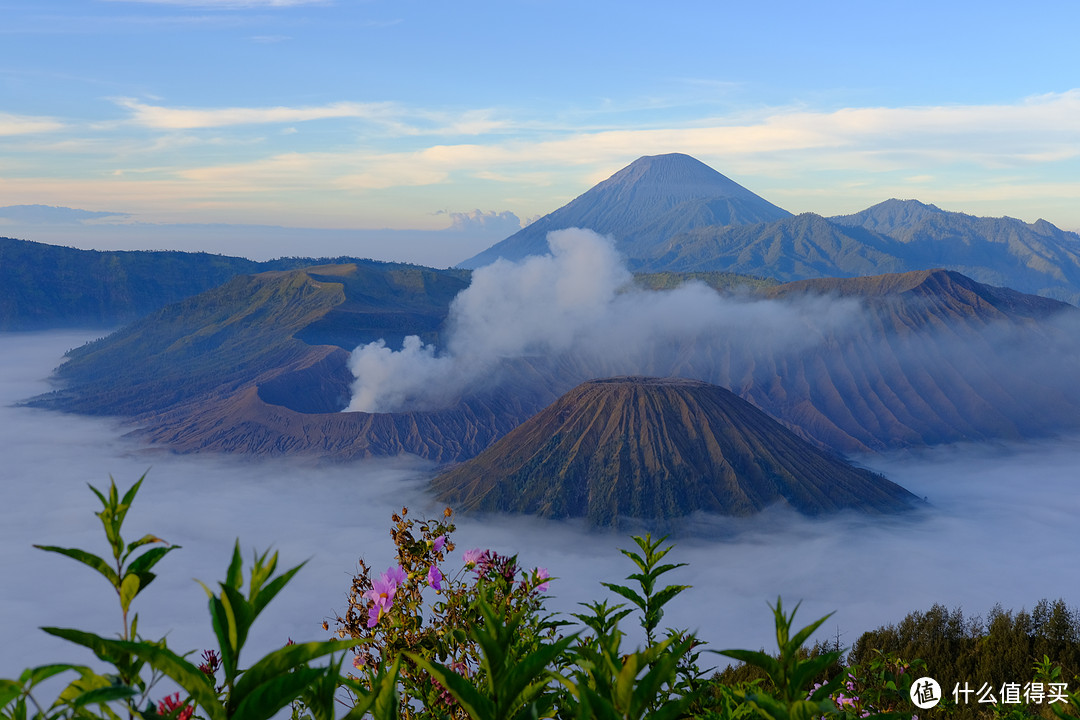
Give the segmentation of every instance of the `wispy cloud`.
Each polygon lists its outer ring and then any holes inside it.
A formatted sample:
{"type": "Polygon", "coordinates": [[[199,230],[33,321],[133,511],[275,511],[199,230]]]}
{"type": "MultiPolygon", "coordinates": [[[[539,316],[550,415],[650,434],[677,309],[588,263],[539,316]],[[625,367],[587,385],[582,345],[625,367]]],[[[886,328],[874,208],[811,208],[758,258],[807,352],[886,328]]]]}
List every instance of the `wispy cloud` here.
{"type": "Polygon", "coordinates": [[[54,118],[17,115],[0,112],[0,136],[22,135],[53,132],[64,128],[64,124],[54,118]]]}
{"type": "MultiPolygon", "coordinates": [[[[1075,205],[1080,196],[1073,169],[1080,158],[1080,89],[996,105],[848,108],[825,111],[794,107],[652,128],[613,124],[588,130],[558,128],[509,109],[454,109],[414,107],[392,102],[338,102],[304,106],[199,108],[172,107],[159,100],[119,99],[129,119],[87,129],[96,135],[79,160],[88,168],[96,147],[109,172],[121,167],[128,175],[153,167],[141,187],[102,184],[100,172],[92,178],[24,172],[18,189],[25,202],[70,203],[73,199],[56,195],[62,187],[86,205],[102,193],[132,192],[141,199],[153,188],[156,207],[213,196],[279,214],[317,192],[322,213],[334,202],[354,203],[357,196],[378,193],[380,210],[416,205],[412,188],[441,185],[453,198],[423,196],[424,210],[454,204],[509,206],[520,215],[548,212],[639,156],[672,152],[689,153],[792,211],[851,212],[889,197],[911,197],[915,184],[921,200],[958,203],[952,209],[1033,219],[1040,216],[1070,229],[1077,226],[1075,205]],[[293,132],[306,121],[336,122],[334,150],[288,139],[309,137],[293,132]],[[175,153],[177,146],[197,147],[219,141],[248,147],[241,157],[208,152],[175,153]],[[121,133],[123,125],[142,127],[147,133],[135,154],[121,133]],[[22,191],[32,184],[52,191],[33,199],[22,191]],[[277,133],[256,134],[252,127],[279,125],[277,133]],[[120,148],[109,153],[110,140],[120,148]]],[[[8,127],[33,132],[59,128],[58,120],[0,115],[0,135],[8,127]]]]}
{"type": "Polygon", "coordinates": [[[381,125],[396,135],[478,135],[495,131],[505,127],[507,123],[494,117],[491,110],[477,109],[458,113],[408,108],[392,102],[338,102],[314,106],[301,106],[198,108],[173,107],[147,104],[131,98],[117,98],[115,102],[132,112],[131,121],[144,127],[161,130],[188,130],[234,126],[281,123],[286,124],[318,120],[343,119],[361,119],[381,125]]]}
{"type": "Polygon", "coordinates": [[[362,118],[380,120],[389,119],[396,111],[391,103],[369,103],[339,102],[321,106],[245,108],[241,107],[208,109],[190,108],[175,108],[145,104],[129,98],[122,98],[117,100],[120,105],[132,111],[132,120],[137,124],[150,128],[170,130],[209,128],[239,125],[278,123],[288,123],[339,118],[362,118]]]}

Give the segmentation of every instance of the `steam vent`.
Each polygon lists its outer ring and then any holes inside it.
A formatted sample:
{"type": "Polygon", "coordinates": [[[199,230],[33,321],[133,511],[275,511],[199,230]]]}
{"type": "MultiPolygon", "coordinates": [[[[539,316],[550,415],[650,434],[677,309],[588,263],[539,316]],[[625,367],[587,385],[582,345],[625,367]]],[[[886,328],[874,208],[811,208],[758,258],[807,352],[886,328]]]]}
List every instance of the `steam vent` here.
{"type": "Polygon", "coordinates": [[[532,514],[552,518],[586,518],[591,525],[619,525],[620,520],[670,520],[699,511],[726,516],[749,516],[779,502],[810,516],[846,510],[880,514],[907,510],[919,502],[911,493],[873,472],[857,468],[803,440],[763,412],[722,387],[698,381],[672,378],[619,377],[590,381],[577,386],[476,457],[434,478],[432,485],[439,498],[463,511],[495,511],[532,514]]]}

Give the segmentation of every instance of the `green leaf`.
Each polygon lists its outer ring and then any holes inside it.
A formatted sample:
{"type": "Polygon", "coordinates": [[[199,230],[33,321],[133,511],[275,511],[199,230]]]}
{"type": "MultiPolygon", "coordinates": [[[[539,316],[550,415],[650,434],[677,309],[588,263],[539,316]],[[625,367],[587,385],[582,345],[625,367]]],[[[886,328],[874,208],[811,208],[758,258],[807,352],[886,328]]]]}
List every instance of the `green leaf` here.
{"type": "Polygon", "coordinates": [[[339,677],[340,684],[352,692],[357,699],[356,704],[341,720],[361,720],[366,717],[369,711],[376,720],[398,720],[399,715],[396,690],[400,664],[400,656],[394,662],[388,671],[381,671],[372,679],[370,691],[355,679],[347,677],[339,677]]]}
{"type": "Polygon", "coordinates": [[[94,493],[102,503],[103,507],[107,508],[109,504],[104,495],[96,488],[88,483],[88,486],[94,493]]]}
{"type": "Polygon", "coordinates": [[[22,694],[22,686],[18,683],[12,680],[6,679],[0,679],[0,708],[3,708],[14,699],[22,694]]]}
{"type": "Polygon", "coordinates": [[[214,687],[207,676],[186,660],[166,648],[150,643],[108,639],[89,633],[72,629],[52,628],[41,628],[47,633],[63,638],[92,649],[100,656],[110,653],[129,653],[149,663],[154,669],[163,673],[172,679],[190,695],[203,709],[209,716],[210,720],[227,720],[225,710],[218,700],[214,687]]]}
{"type": "Polygon", "coordinates": [[[20,680],[26,688],[32,688],[41,682],[49,678],[69,670],[82,670],[83,666],[67,664],[50,664],[27,669],[20,676],[20,680]]]}
{"type": "MultiPolygon", "coordinates": [[[[819,627],[831,617],[835,613],[830,613],[800,630],[789,642],[796,648],[801,647],[812,634],[819,627]]],[[[790,618],[793,620],[796,611],[792,611],[790,618]]]]}
{"type": "Polygon", "coordinates": [[[375,720],[399,720],[399,703],[397,693],[397,682],[400,666],[400,659],[395,659],[390,671],[377,677],[374,686],[375,699],[372,714],[375,720]]]}
{"type": "Polygon", "coordinates": [[[226,576],[225,584],[238,590],[242,585],[242,560],[238,538],[234,547],[234,551],[226,576]]]}
{"type": "MultiPolygon", "coordinates": [[[[116,506],[116,526],[117,532],[122,525],[133,500],[146,476],[145,472],[136,483],[125,493],[123,497],[117,504],[115,498],[115,483],[113,486],[110,496],[116,506]]],[[[119,558],[119,551],[117,555],[119,558]]]]}
{"type": "Polygon", "coordinates": [[[276,551],[272,556],[268,556],[270,552],[268,548],[261,556],[257,556],[251,570],[248,599],[251,601],[257,596],[264,582],[272,575],[276,568],[278,560],[278,554],[276,551]]]}
{"type": "Polygon", "coordinates": [[[658,608],[668,603],[670,600],[683,591],[692,587],[688,585],[669,585],[657,592],[652,598],[652,605],[658,608]]]}
{"type": "Polygon", "coordinates": [[[762,668],[772,679],[779,675],[780,666],[776,659],[765,653],[758,651],[753,651],[737,649],[731,649],[719,651],[709,651],[735,659],[750,665],[762,668]]]}
{"type": "Polygon", "coordinates": [[[608,583],[600,583],[604,586],[623,597],[629,600],[639,607],[643,609],[646,605],[646,600],[629,587],[608,583]]]}
{"type": "Polygon", "coordinates": [[[543,645],[527,655],[514,661],[500,684],[499,691],[518,704],[532,702],[548,684],[550,677],[548,666],[555,661],[576,638],[576,634],[549,645],[543,645]]]}
{"type": "MultiPolygon", "coordinates": [[[[139,479],[125,494],[123,498],[120,502],[121,505],[129,508],[142,483],[146,477],[146,473],[144,473],[139,479]]],[[[121,523],[123,518],[121,516],[121,523]]]]}
{"type": "Polygon", "coordinates": [[[227,682],[231,683],[236,673],[237,658],[229,643],[228,624],[228,617],[223,604],[204,584],[200,583],[210,596],[208,601],[212,627],[217,638],[227,682]]]}
{"type": "MultiPolygon", "coordinates": [[[[267,720],[302,694],[309,685],[316,682],[327,673],[327,668],[314,668],[300,667],[291,672],[276,676],[272,679],[257,686],[240,701],[235,710],[229,714],[230,720],[267,720]]],[[[236,697],[235,693],[230,698],[230,706],[236,697]]]]}
{"type": "Polygon", "coordinates": [[[472,720],[496,720],[495,711],[495,704],[488,698],[482,695],[472,682],[462,677],[446,666],[432,662],[421,656],[410,653],[405,653],[408,658],[430,674],[451,694],[472,720]]]}
{"type": "Polygon", "coordinates": [[[281,590],[306,563],[306,561],[293,568],[274,579],[265,587],[256,592],[251,604],[253,608],[253,616],[257,616],[265,607],[281,590]]]}
{"type": "Polygon", "coordinates": [[[138,575],[132,574],[128,574],[122,581],[120,589],[120,601],[122,609],[125,613],[129,610],[131,602],[140,590],[140,580],[138,575]]]}
{"type": "Polygon", "coordinates": [[[79,707],[92,704],[101,704],[129,698],[133,697],[139,694],[139,689],[130,686],[120,685],[111,685],[109,686],[89,690],[79,695],[72,700],[70,704],[75,707],[79,707]]]}
{"type": "Polygon", "coordinates": [[[311,642],[289,645],[269,653],[245,671],[233,689],[233,697],[238,703],[246,695],[253,692],[257,687],[314,659],[340,650],[344,650],[366,642],[365,638],[355,640],[311,642]]]}
{"type": "Polygon", "coordinates": [[[240,591],[230,585],[221,584],[221,596],[227,615],[231,621],[229,638],[233,648],[237,655],[246,642],[247,636],[254,619],[253,613],[249,601],[245,599],[240,591]]]}
{"type": "Polygon", "coordinates": [[[133,560],[128,567],[129,572],[142,573],[147,572],[168,553],[183,547],[178,545],[171,545],[166,547],[158,547],[150,549],[133,560]]]}
{"type": "Polygon", "coordinates": [[[34,545],[33,547],[46,551],[61,554],[76,560],[92,568],[104,576],[115,587],[119,587],[120,580],[115,570],[103,559],[91,553],[75,548],[65,548],[54,546],[34,545]]]}
{"type": "Polygon", "coordinates": [[[106,643],[111,642],[94,634],[76,630],[51,627],[41,627],[44,632],[54,635],[91,649],[100,659],[118,666],[123,663],[121,659],[122,655],[118,656],[113,648],[106,643]]]}
{"type": "Polygon", "coordinates": [[[624,713],[630,709],[636,679],[639,669],[640,653],[633,653],[626,658],[624,663],[617,675],[613,694],[613,698],[616,708],[624,713]]]}

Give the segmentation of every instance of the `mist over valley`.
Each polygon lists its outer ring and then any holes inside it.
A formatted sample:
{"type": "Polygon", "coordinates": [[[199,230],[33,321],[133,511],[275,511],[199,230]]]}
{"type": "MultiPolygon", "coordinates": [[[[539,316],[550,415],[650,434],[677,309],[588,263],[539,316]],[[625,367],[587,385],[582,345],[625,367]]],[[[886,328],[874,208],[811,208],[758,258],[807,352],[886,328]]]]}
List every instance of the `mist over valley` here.
{"type": "MultiPolygon", "coordinates": [[[[288,566],[311,559],[255,628],[252,653],[292,640],[324,638],[320,623],[343,608],[345,591],[359,555],[378,568],[390,564],[389,514],[404,505],[433,517],[442,510],[424,489],[434,469],[430,463],[406,459],[324,464],[298,458],[229,457],[211,454],[181,455],[151,450],[124,435],[128,427],[111,420],[11,405],[47,387],[44,377],[65,351],[93,337],[81,332],[4,334],[0,374],[0,424],[6,500],[0,531],[0,552],[11,581],[4,592],[0,644],[22,650],[4,654],[0,675],[12,676],[26,666],[73,657],[73,648],[36,630],[44,624],[76,625],[108,635],[119,622],[111,589],[89,569],[29,547],[34,542],[103,550],[93,497],[85,484],[107,485],[109,473],[125,488],[149,468],[147,479],[129,519],[130,533],[153,532],[183,547],[163,561],[161,578],[135,601],[144,633],[207,647],[211,644],[203,591],[191,578],[214,582],[224,575],[228,549],[238,537],[246,554],[273,546],[288,566]]],[[[983,615],[995,604],[1030,609],[1039,598],[1078,597],[1080,581],[1071,571],[1075,518],[1080,508],[1074,488],[1080,438],[1016,444],[953,445],[901,456],[877,455],[859,460],[932,503],[917,515],[887,519],[847,515],[811,520],[783,510],[743,519],[698,518],[700,534],[680,539],[671,558],[690,565],[670,577],[695,587],[673,602],[662,626],[697,628],[711,647],[772,647],[772,625],[766,604],[781,594],[787,602],[803,601],[800,617],[808,620],[836,610],[821,636],[841,632],[841,643],[853,643],[858,634],[938,602],[983,615]]],[[[625,534],[587,530],[580,523],[502,516],[456,517],[458,548],[487,547],[518,555],[525,566],[544,566],[560,579],[551,585],[555,609],[576,612],[576,603],[604,596],[599,580],[618,581],[631,570],[616,549],[630,543],[625,534]]]]}

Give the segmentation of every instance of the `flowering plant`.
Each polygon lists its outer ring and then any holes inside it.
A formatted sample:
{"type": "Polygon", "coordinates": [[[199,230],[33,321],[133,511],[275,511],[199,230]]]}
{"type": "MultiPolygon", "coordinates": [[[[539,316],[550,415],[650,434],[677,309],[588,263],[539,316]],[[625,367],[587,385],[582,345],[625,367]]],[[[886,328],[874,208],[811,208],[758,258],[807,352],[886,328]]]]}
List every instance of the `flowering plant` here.
{"type": "Polygon", "coordinates": [[[536,649],[543,638],[552,638],[558,624],[540,615],[551,577],[546,569],[521,570],[515,557],[477,548],[465,551],[456,570],[449,554],[454,552],[452,512],[448,507],[437,520],[413,520],[406,507],[392,516],[393,526],[390,533],[396,549],[395,564],[377,576],[362,558],[351,585],[346,612],[336,618],[336,635],[358,641],[353,665],[358,677],[369,687],[379,668],[394,662],[400,662],[399,690],[403,717],[419,717],[427,713],[420,708],[445,708],[452,717],[467,717],[453,696],[435,676],[416,661],[416,657],[435,662],[476,683],[483,683],[490,670],[483,662],[481,643],[468,632],[485,624],[485,610],[474,601],[482,595],[490,611],[504,623],[516,622],[515,649],[524,652],[536,649]]]}

